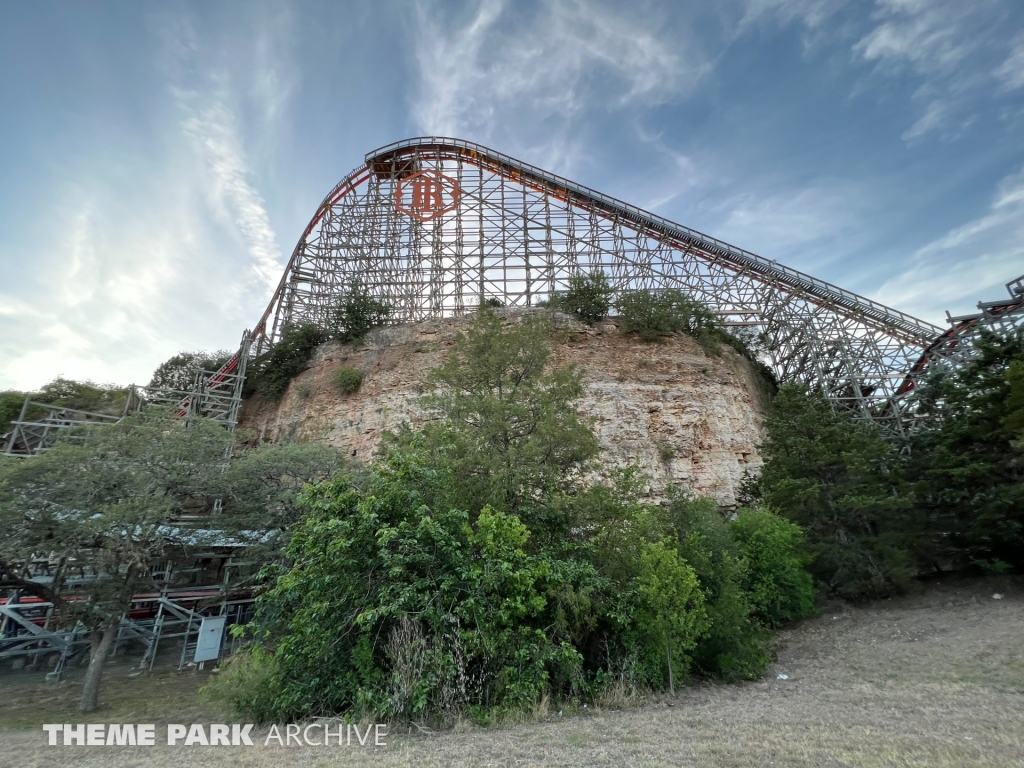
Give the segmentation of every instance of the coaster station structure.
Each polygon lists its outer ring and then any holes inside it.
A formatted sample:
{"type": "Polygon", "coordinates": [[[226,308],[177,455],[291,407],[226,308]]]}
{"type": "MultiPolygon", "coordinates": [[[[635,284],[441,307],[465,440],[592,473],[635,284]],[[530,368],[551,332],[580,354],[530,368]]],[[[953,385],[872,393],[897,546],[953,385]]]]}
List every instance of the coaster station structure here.
{"type": "MultiPolygon", "coordinates": [[[[226,616],[228,623],[245,623],[251,617],[254,599],[250,590],[233,588],[232,575],[251,564],[244,560],[244,548],[227,541],[212,551],[194,553],[190,567],[173,567],[169,563],[151,570],[156,591],[134,596],[131,608],[120,621],[114,651],[130,646],[143,652],[139,668],[152,668],[162,641],[174,640],[182,644],[177,668],[182,669],[195,649],[203,616],[226,616]]],[[[147,404],[170,405],[182,419],[198,416],[209,418],[233,430],[237,422],[249,350],[249,332],[244,333],[239,350],[219,371],[197,371],[191,390],[177,390],[132,385],[128,389],[124,406],[119,414],[95,413],[26,399],[11,431],[0,437],[0,453],[27,459],[49,450],[62,430],[115,424],[147,404]]],[[[88,634],[84,626],[63,627],[56,621],[58,608],[51,603],[0,584],[0,659],[35,667],[45,660],[51,678],[59,679],[67,663],[88,648],[88,634]]],[[[52,572],[59,567],[43,554],[24,564],[22,577],[43,584],[53,584],[52,572]]],[[[100,575],[90,570],[87,563],[77,563],[78,575],[63,581],[62,598],[75,601],[77,588],[100,575]]],[[[167,533],[179,537],[204,520],[178,520],[183,529],[167,533]]],[[[225,633],[223,650],[232,652],[237,641],[225,633]]]]}
{"type": "Polygon", "coordinates": [[[29,396],[25,399],[18,419],[12,422],[12,429],[0,437],[0,454],[24,457],[37,455],[51,448],[60,431],[67,428],[119,423],[129,414],[137,411],[147,404],[171,405],[179,417],[202,416],[221,423],[231,431],[237,423],[250,347],[250,335],[247,330],[243,335],[239,350],[217,371],[202,370],[197,372],[191,390],[178,390],[149,386],[129,385],[121,413],[97,413],[35,401],[29,396]]]}

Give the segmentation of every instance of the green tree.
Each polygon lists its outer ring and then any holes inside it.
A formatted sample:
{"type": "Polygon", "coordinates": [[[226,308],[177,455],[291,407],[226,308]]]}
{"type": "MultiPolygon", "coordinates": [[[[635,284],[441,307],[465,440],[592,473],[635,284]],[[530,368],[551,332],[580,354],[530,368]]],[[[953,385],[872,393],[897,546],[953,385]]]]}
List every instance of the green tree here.
{"type": "Polygon", "coordinates": [[[386,323],[390,315],[390,305],[372,296],[357,279],[341,297],[331,319],[330,332],[332,337],[344,343],[359,341],[371,330],[386,323]]]}
{"type": "Polygon", "coordinates": [[[459,505],[468,510],[479,509],[488,504],[502,511],[519,514],[535,529],[534,515],[544,513],[552,496],[576,488],[590,460],[597,455],[598,445],[592,430],[579,416],[575,406],[583,392],[579,374],[572,368],[546,370],[551,353],[546,338],[551,328],[543,317],[529,316],[508,324],[494,312],[482,310],[465,334],[459,335],[447,361],[430,374],[429,381],[437,390],[422,401],[440,419],[425,429],[427,441],[441,465],[450,468],[459,485],[459,505]]]}
{"type": "Polygon", "coordinates": [[[1002,420],[1001,425],[1012,433],[1020,440],[1024,441],[1024,360],[1014,360],[1008,367],[1006,377],[1008,388],[1006,402],[1007,412],[1002,420]]]}
{"type": "Polygon", "coordinates": [[[671,540],[649,543],[641,554],[636,582],[640,598],[636,613],[637,628],[642,631],[641,640],[654,641],[664,649],[669,690],[674,695],[675,675],[689,667],[690,657],[700,638],[708,629],[710,625],[704,605],[704,596],[699,587],[697,576],[693,568],[680,557],[671,540]]]}
{"type": "Polygon", "coordinates": [[[1018,442],[1024,422],[1024,333],[1001,337],[987,334],[978,340],[978,356],[957,370],[941,370],[918,389],[918,413],[930,426],[917,432],[912,438],[909,473],[913,481],[915,502],[928,528],[931,558],[937,567],[950,564],[956,567],[1010,565],[1018,569],[1024,568],[1024,464],[1018,442]]]}
{"type": "Polygon", "coordinates": [[[149,383],[151,387],[188,391],[193,388],[196,376],[201,370],[218,371],[234,354],[226,349],[212,352],[198,351],[192,352],[186,351],[180,352],[162,363],[155,370],[149,383]]]}
{"type": "Polygon", "coordinates": [[[900,588],[915,572],[912,552],[915,526],[907,497],[902,491],[901,462],[896,447],[885,439],[875,425],[854,420],[849,413],[835,412],[821,393],[807,392],[797,385],[781,386],[765,424],[767,435],[760,449],[765,462],[758,485],[759,496],[765,504],[805,529],[810,553],[815,556],[810,570],[828,589],[845,597],[858,598],[887,595],[900,588]]]}
{"type": "Polygon", "coordinates": [[[817,609],[815,601],[816,593],[811,575],[806,569],[813,559],[806,554],[804,532],[800,527],[766,509],[740,509],[729,528],[747,564],[742,585],[756,616],[767,626],[778,627],[785,623],[812,615],[817,609]]]}
{"type": "Polygon", "coordinates": [[[247,560],[269,566],[279,564],[287,549],[292,530],[303,514],[298,498],[309,485],[323,483],[348,467],[342,453],[330,446],[313,443],[283,443],[263,445],[239,452],[218,482],[225,514],[220,518],[219,526],[229,530],[235,538],[245,542],[247,560]]]}
{"type": "Polygon", "coordinates": [[[220,426],[195,418],[186,426],[167,411],[155,409],[131,415],[117,425],[65,430],[54,447],[36,458],[0,464],[0,524],[5,532],[0,542],[0,566],[5,586],[15,586],[54,602],[60,609],[60,620],[71,623],[82,621],[88,629],[92,646],[79,709],[89,712],[96,708],[103,666],[133,594],[154,588],[149,567],[159,561],[185,558],[195,536],[181,534],[173,522],[180,514],[204,509],[213,493],[219,466],[223,461],[229,434],[220,426]],[[52,584],[46,586],[22,577],[22,566],[37,553],[47,553],[59,563],[52,584]],[[65,602],[62,595],[73,566],[91,572],[95,577],[83,579],[75,592],[83,598],[65,602]]]}
{"type": "Polygon", "coordinates": [[[550,303],[552,307],[575,317],[581,321],[591,325],[605,318],[610,310],[613,291],[603,271],[598,271],[583,275],[575,275],[569,278],[567,291],[553,295],[550,303]]]}
{"type": "Polygon", "coordinates": [[[257,394],[269,400],[278,401],[284,394],[293,378],[305,370],[309,364],[313,352],[316,348],[330,339],[330,333],[317,325],[308,323],[299,325],[289,326],[284,329],[281,339],[267,352],[252,361],[245,383],[246,394],[257,394]]]}

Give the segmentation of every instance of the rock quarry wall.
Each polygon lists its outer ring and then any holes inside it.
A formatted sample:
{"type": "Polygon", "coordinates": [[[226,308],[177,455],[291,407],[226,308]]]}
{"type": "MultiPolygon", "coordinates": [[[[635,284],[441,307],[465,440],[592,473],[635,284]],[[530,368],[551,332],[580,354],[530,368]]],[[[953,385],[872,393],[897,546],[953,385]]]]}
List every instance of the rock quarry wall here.
{"type": "MultiPolygon", "coordinates": [[[[734,506],[745,473],[762,465],[757,449],[762,437],[762,417],[766,406],[767,386],[745,358],[725,346],[718,355],[708,355],[693,338],[679,335],[651,345],[621,332],[612,320],[592,328],[562,315],[553,315],[559,331],[552,340],[552,365],[574,364],[581,370],[585,392],[579,411],[593,420],[606,464],[624,466],[636,462],[650,478],[648,493],[652,500],[662,499],[667,485],[681,485],[695,494],[710,494],[723,506],[734,506]]],[[[254,397],[243,403],[239,426],[252,432],[254,442],[317,441],[337,447],[356,460],[371,461],[383,432],[407,420],[416,428],[427,419],[416,400],[424,393],[425,374],[444,360],[459,331],[467,328],[468,318],[434,320],[373,330],[359,346],[328,343],[317,349],[307,370],[294,379],[282,399],[274,404],[254,397]],[[344,395],[334,382],[334,373],[341,367],[355,367],[365,374],[359,391],[344,395]]],[[[506,322],[515,322],[522,311],[506,310],[506,322]]]]}

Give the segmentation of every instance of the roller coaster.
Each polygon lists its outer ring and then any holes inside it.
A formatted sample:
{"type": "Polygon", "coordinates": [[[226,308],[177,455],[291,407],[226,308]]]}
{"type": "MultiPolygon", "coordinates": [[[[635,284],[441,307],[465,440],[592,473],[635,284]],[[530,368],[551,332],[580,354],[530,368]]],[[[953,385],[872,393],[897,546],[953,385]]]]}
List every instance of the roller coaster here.
{"type": "Polygon", "coordinates": [[[900,434],[909,423],[908,396],[930,367],[942,361],[959,363],[971,355],[972,341],[981,329],[1003,330],[1024,326],[1024,276],[1008,284],[1009,300],[979,304],[979,314],[952,319],[949,331],[477,144],[450,138],[424,137],[389,144],[366,155],[364,164],[345,177],[324,199],[295,246],[278,287],[251,335],[256,355],[271,349],[289,324],[327,322],[340,294],[354,283],[392,307],[392,323],[463,314],[490,299],[507,306],[532,306],[567,288],[572,276],[601,270],[615,291],[680,289],[710,307],[726,326],[748,326],[763,336],[768,362],[781,382],[799,382],[825,393],[836,406],[900,434]]]}
{"type": "MultiPolygon", "coordinates": [[[[267,353],[291,324],[328,322],[341,294],[355,284],[391,308],[390,323],[464,314],[489,301],[515,307],[533,306],[566,289],[572,276],[602,270],[614,291],[680,289],[708,306],[726,326],[747,326],[762,336],[767,360],[780,382],[798,382],[825,393],[834,405],[900,435],[913,420],[910,393],[934,364],[959,365],[972,354],[974,338],[984,329],[999,331],[1024,327],[1024,276],[1007,283],[1008,299],[978,303],[979,313],[949,319],[951,328],[944,329],[482,146],[453,138],[423,137],[393,143],[373,151],[324,198],[297,243],[268,306],[234,356],[219,370],[201,372],[190,391],[179,392],[133,387],[124,413],[147,402],[174,402],[180,414],[208,415],[232,427],[236,421],[249,356],[267,353]]],[[[61,427],[117,421],[120,416],[55,409],[28,401],[12,431],[0,438],[0,453],[29,456],[47,449],[61,427]]]]}
{"type": "MultiPolygon", "coordinates": [[[[0,454],[29,457],[49,449],[62,428],[115,423],[146,403],[172,403],[180,416],[203,415],[235,427],[249,358],[269,353],[290,325],[328,323],[341,295],[354,285],[389,306],[391,324],[466,314],[487,301],[513,307],[532,307],[567,289],[572,276],[603,271],[613,291],[679,289],[708,306],[726,327],[750,327],[763,338],[766,358],[780,382],[798,382],[825,393],[835,406],[900,435],[913,424],[912,391],[934,365],[962,365],[974,353],[974,341],[984,329],[1001,332],[1024,328],[1024,275],[1006,285],[1010,298],[978,304],[978,313],[948,319],[950,328],[944,329],[477,144],[450,138],[427,137],[401,141],[373,151],[324,198],[296,245],[269,304],[251,332],[245,332],[238,352],[219,370],[199,372],[189,391],[132,387],[120,414],[101,414],[53,407],[27,399],[11,431],[0,438],[0,454]]],[[[150,664],[162,637],[183,637],[186,648],[199,611],[245,612],[252,597],[229,594],[223,586],[199,585],[140,596],[122,621],[121,638],[142,644],[150,664]]],[[[50,630],[53,605],[9,596],[0,602],[0,656],[56,657],[57,672],[86,642],[80,633],[50,630]]]]}

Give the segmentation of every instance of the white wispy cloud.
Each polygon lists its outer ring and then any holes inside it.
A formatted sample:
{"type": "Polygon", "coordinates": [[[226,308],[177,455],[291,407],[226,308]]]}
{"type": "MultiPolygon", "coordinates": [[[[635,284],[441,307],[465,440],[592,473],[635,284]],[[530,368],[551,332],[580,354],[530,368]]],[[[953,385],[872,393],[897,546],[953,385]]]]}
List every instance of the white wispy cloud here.
{"type": "Polygon", "coordinates": [[[671,40],[629,17],[587,0],[549,0],[533,15],[522,19],[515,14],[523,9],[497,0],[482,0],[467,24],[452,29],[434,18],[432,5],[420,3],[416,49],[419,83],[413,107],[414,121],[427,134],[459,136],[486,142],[498,135],[521,148],[532,146],[532,157],[540,156],[552,167],[566,166],[578,150],[567,134],[575,118],[592,108],[611,110],[649,106],[690,91],[709,70],[709,65],[687,41],[671,40]]]}
{"type": "Polygon", "coordinates": [[[955,315],[972,311],[977,300],[994,300],[1005,294],[1001,286],[1024,271],[1024,169],[1006,177],[1000,182],[987,211],[977,218],[953,229],[944,235],[918,249],[915,253],[910,267],[893,276],[876,293],[874,298],[891,306],[896,306],[933,322],[940,322],[946,308],[955,315]]]}
{"type": "MultiPolygon", "coordinates": [[[[182,349],[234,347],[244,329],[260,314],[283,270],[283,259],[259,189],[253,151],[282,119],[294,80],[274,38],[274,19],[252,21],[257,34],[243,40],[231,57],[203,55],[216,44],[202,38],[183,15],[154,18],[151,30],[159,44],[153,55],[166,83],[163,101],[157,99],[152,108],[168,120],[149,133],[139,129],[133,144],[117,148],[117,167],[87,159],[64,174],[63,187],[54,191],[45,218],[48,236],[36,238],[32,251],[13,256],[38,262],[48,277],[36,287],[0,285],[0,388],[33,389],[59,375],[104,381],[145,383],[158,363],[182,349]]],[[[88,148],[103,157],[105,147],[88,148]]]]}
{"type": "Polygon", "coordinates": [[[1018,35],[1016,43],[1005,60],[994,70],[993,75],[1000,81],[1001,91],[1012,91],[1024,86],[1024,35],[1018,35]]]}
{"type": "Polygon", "coordinates": [[[912,126],[901,135],[902,140],[908,141],[919,138],[933,131],[940,129],[945,123],[950,113],[950,106],[944,99],[934,99],[928,105],[924,113],[912,126]]]}
{"type": "Polygon", "coordinates": [[[725,240],[791,266],[821,275],[824,266],[846,256],[860,244],[857,229],[865,214],[864,196],[850,185],[821,180],[811,182],[801,187],[780,188],[772,192],[764,190],[746,192],[725,198],[715,204],[721,220],[715,227],[715,234],[725,240]]]}
{"type": "Polygon", "coordinates": [[[846,0],[748,0],[743,10],[741,24],[749,24],[767,17],[772,18],[783,24],[798,22],[810,28],[817,28],[837,13],[846,5],[846,0]]]}
{"type": "MultiPolygon", "coordinates": [[[[210,208],[244,245],[252,261],[253,272],[263,286],[272,287],[277,284],[284,266],[280,249],[262,198],[254,185],[252,168],[240,134],[237,110],[244,88],[233,87],[232,73],[218,67],[199,70],[199,39],[188,16],[176,18],[161,26],[161,36],[164,42],[163,68],[168,78],[168,87],[180,112],[182,130],[203,162],[206,172],[205,187],[210,208]]],[[[274,45],[267,22],[258,27],[252,51],[245,57],[253,61],[248,91],[257,114],[264,124],[271,125],[289,96],[290,85],[285,85],[275,62],[274,45]]]]}
{"type": "Polygon", "coordinates": [[[262,199],[251,182],[251,172],[236,129],[237,122],[230,108],[217,96],[205,96],[175,88],[174,92],[179,104],[186,116],[182,122],[182,128],[204,158],[210,181],[208,196],[211,208],[226,223],[233,226],[244,243],[253,263],[252,269],[261,282],[269,288],[276,286],[284,267],[281,252],[262,199]]]}
{"type": "Polygon", "coordinates": [[[955,136],[970,124],[980,96],[993,94],[997,90],[992,61],[1004,55],[1009,45],[1006,17],[1011,5],[1007,0],[877,0],[869,28],[852,47],[856,59],[871,64],[878,76],[915,78],[919,85],[913,96],[914,101],[923,104],[923,113],[901,136],[906,141],[913,141],[934,133],[955,136]]]}

